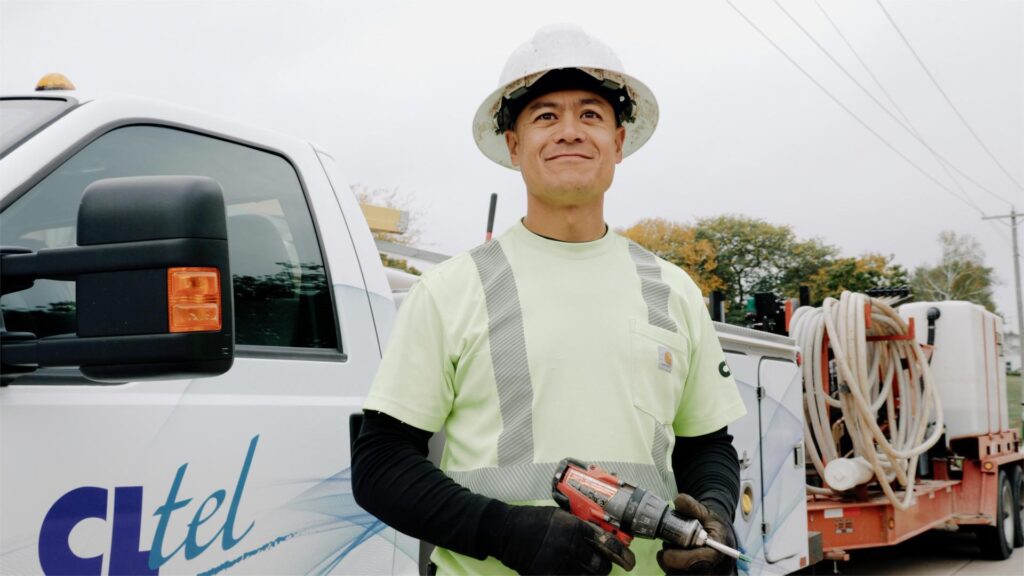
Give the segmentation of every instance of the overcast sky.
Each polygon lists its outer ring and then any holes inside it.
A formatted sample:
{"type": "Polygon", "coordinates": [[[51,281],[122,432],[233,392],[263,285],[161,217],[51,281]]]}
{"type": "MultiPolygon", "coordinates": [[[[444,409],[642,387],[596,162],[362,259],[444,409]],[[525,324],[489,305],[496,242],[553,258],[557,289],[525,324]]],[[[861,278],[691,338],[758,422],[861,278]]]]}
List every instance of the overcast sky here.
{"type": "Polygon", "coordinates": [[[422,211],[424,247],[449,254],[468,249],[483,240],[489,193],[499,193],[496,229],[505,229],[526,211],[520,174],[494,164],[477,151],[470,132],[473,112],[495,85],[508,54],[544,23],[575,22],[613,47],[630,73],[648,84],[660,102],[661,122],[647,145],[620,165],[605,208],[609,225],[621,228],[653,215],[683,222],[728,212],[790,225],[800,237],[818,237],[852,257],[869,251],[891,254],[908,269],[938,260],[937,233],[947,229],[976,236],[998,276],[997,305],[1016,328],[1009,226],[979,219],[1023,208],[1024,178],[1024,0],[883,0],[883,5],[909,44],[909,48],[875,0],[748,0],[571,2],[225,1],[90,1],[0,0],[0,93],[28,92],[45,72],[64,72],[82,92],[136,94],[194,107],[310,140],[331,151],[355,185],[400,190],[422,211]],[[956,168],[945,168],[921,142],[892,119],[902,117],[883,92],[883,87],[925,143],[956,168]],[[801,26],[890,113],[886,113],[801,31],[801,26]],[[969,131],[916,60],[911,47],[968,124],[969,131]],[[972,129],[999,165],[970,133],[972,129]]]}

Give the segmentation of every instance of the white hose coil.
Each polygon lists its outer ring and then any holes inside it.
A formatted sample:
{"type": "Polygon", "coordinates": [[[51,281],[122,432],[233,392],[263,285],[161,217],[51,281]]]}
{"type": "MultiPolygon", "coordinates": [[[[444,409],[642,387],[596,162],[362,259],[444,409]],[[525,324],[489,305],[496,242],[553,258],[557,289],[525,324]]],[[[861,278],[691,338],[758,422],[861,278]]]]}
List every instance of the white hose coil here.
{"type": "Polygon", "coordinates": [[[800,307],[791,319],[791,334],[801,348],[805,407],[805,443],[807,454],[820,477],[826,479],[826,464],[851,455],[838,453],[841,436],[848,435],[852,444],[852,457],[861,459],[859,466],[868,466],[885,494],[899,510],[911,507],[918,458],[937,442],[943,430],[943,418],[940,400],[927,360],[916,338],[868,341],[869,336],[909,336],[909,326],[889,305],[865,295],[843,291],[839,301],[828,297],[821,308],[800,307]],[[830,395],[822,374],[830,372],[822,365],[826,334],[833,355],[838,391],[830,395]],[[842,416],[835,423],[829,419],[830,410],[838,409],[842,416]],[[905,492],[901,500],[892,485],[894,479],[905,492]],[[934,424],[932,434],[925,438],[930,422],[934,424]],[[865,312],[870,302],[870,329],[865,312]],[[884,431],[878,420],[888,425],[884,431]]]}

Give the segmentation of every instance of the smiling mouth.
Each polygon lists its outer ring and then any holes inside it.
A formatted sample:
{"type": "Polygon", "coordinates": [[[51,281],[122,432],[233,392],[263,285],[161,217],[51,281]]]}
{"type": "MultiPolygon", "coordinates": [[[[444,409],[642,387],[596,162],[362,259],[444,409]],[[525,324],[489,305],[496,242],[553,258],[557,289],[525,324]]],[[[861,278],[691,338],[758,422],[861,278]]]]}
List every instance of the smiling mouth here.
{"type": "Polygon", "coordinates": [[[561,159],[576,159],[589,160],[593,158],[584,154],[572,153],[566,153],[564,154],[557,154],[546,159],[549,161],[561,159]]]}

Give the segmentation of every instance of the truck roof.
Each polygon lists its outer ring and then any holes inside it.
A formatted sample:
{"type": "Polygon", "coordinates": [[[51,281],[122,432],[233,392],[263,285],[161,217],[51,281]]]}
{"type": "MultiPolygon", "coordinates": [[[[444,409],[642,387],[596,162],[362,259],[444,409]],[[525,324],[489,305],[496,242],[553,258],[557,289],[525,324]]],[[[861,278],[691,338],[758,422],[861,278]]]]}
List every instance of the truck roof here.
{"type": "Polygon", "coordinates": [[[175,127],[216,137],[221,137],[286,156],[299,147],[321,150],[309,142],[277,132],[188,107],[149,98],[119,94],[91,93],[74,90],[54,90],[0,96],[1,100],[20,99],[68,99],[74,106],[55,121],[41,129],[2,158],[3,168],[0,172],[0,190],[15,191],[41,172],[52,168],[54,162],[61,162],[86,143],[101,134],[122,126],[151,123],[175,127]]]}
{"type": "Polygon", "coordinates": [[[123,107],[125,112],[143,112],[163,118],[167,116],[193,123],[201,127],[210,127],[234,134],[252,134],[257,141],[280,138],[301,141],[293,136],[259,127],[202,110],[153,98],[117,93],[94,93],[75,90],[48,90],[18,94],[8,94],[0,95],[2,99],[24,98],[29,99],[64,98],[77,102],[76,109],[87,104],[100,106],[104,111],[123,107]]]}

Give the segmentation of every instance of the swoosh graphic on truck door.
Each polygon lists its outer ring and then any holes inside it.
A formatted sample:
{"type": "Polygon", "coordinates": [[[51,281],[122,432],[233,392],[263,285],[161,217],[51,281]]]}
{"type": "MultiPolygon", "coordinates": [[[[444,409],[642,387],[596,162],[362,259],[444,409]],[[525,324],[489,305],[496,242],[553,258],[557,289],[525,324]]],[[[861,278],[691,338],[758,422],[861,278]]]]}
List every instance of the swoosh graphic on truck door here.
{"type": "Polygon", "coordinates": [[[330,547],[311,559],[307,569],[307,574],[329,574],[352,551],[387,527],[384,523],[378,520],[356,504],[351,488],[351,468],[347,468],[324,479],[283,506],[282,510],[308,512],[316,515],[315,519],[304,522],[298,527],[215,567],[200,574],[206,576],[216,574],[270,550],[292,539],[337,532],[337,538],[330,547]]]}

